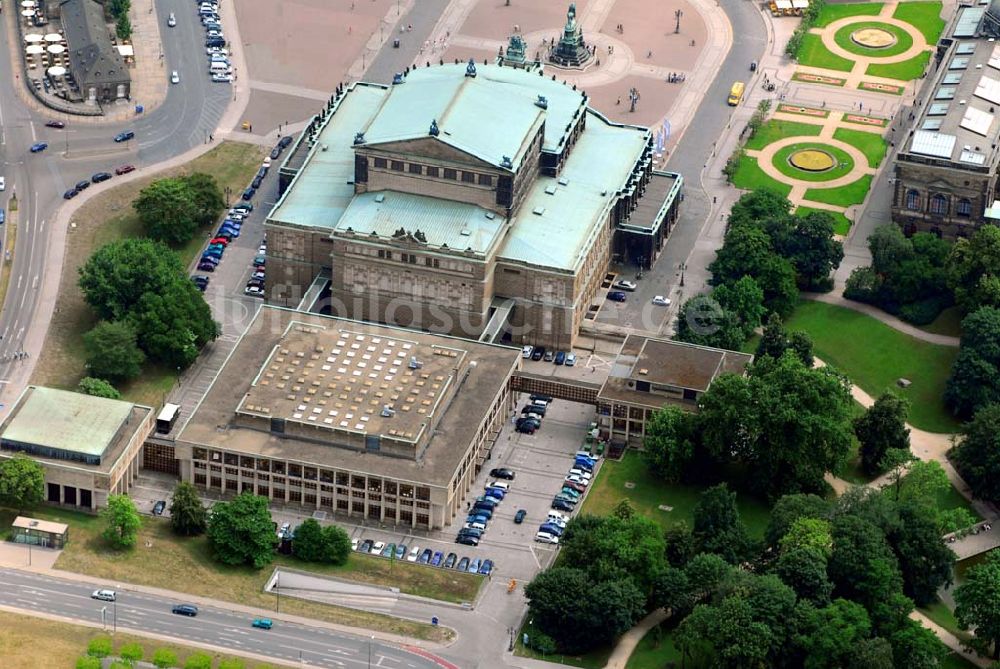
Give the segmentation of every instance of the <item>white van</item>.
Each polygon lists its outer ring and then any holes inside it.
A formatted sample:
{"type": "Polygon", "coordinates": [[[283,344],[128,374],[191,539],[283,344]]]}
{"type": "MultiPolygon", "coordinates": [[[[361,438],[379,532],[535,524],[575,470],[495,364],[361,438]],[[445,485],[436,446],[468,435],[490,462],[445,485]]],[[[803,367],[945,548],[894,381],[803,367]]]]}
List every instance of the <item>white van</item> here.
{"type": "Polygon", "coordinates": [[[211,73],[223,74],[227,72],[229,68],[229,64],[225,62],[219,61],[212,61],[209,68],[211,73]]]}
{"type": "Polygon", "coordinates": [[[563,522],[563,523],[568,522],[569,518],[567,515],[556,511],[549,511],[547,518],[549,520],[563,522]]]}
{"type": "Polygon", "coordinates": [[[485,487],[488,488],[498,488],[503,490],[506,492],[510,490],[510,486],[508,482],[498,480],[487,484],[485,487]]]}

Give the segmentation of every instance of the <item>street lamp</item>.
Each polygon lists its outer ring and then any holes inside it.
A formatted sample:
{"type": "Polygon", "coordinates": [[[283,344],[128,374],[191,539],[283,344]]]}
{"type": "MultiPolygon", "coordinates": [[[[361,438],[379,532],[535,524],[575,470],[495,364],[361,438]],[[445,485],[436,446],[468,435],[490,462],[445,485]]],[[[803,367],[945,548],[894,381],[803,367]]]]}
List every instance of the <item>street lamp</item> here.
{"type": "Polygon", "coordinates": [[[374,635],[371,635],[369,639],[368,650],[368,669],[371,669],[372,644],[374,640],[374,635]]]}
{"type": "Polygon", "coordinates": [[[29,561],[29,568],[32,564],[32,540],[31,529],[37,527],[39,521],[35,520],[29,521],[29,526],[27,531],[26,540],[28,545],[29,561]]]}
{"type": "Polygon", "coordinates": [[[675,34],[678,34],[680,31],[680,20],[683,15],[683,11],[681,9],[677,9],[674,14],[676,19],[675,34]]]}
{"type": "Polygon", "coordinates": [[[279,612],[280,598],[280,588],[279,584],[280,576],[280,571],[275,579],[275,583],[273,587],[276,595],[276,607],[275,609],[276,613],[279,612]]]}

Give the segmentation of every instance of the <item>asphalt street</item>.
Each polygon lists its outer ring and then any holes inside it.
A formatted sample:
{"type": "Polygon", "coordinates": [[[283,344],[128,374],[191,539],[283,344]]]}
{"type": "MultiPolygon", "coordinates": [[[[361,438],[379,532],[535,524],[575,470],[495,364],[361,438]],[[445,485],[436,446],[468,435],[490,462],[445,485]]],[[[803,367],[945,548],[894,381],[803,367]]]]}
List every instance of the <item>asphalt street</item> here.
{"type": "MultiPolygon", "coordinates": [[[[7,56],[0,59],[0,173],[6,178],[6,191],[0,195],[0,205],[9,210],[9,197],[18,197],[18,235],[9,287],[0,318],[0,380],[6,379],[16,364],[15,353],[23,350],[25,333],[35,313],[39,287],[47,272],[60,270],[44,266],[51,233],[51,222],[66,190],[100,171],[113,172],[115,167],[127,163],[140,167],[159,163],[205,141],[221,117],[233,93],[231,85],[211,82],[204,46],[204,32],[192,3],[179,0],[157,0],[158,16],[165,17],[174,12],[179,20],[176,28],[162,27],[165,71],[178,70],[181,83],[169,86],[166,99],[160,106],[129,123],[103,124],[69,118],[65,130],[46,128],[45,122],[53,118],[67,119],[35,104],[26,107],[14,86],[23,85],[21,79],[14,79],[15,69],[7,56]],[[136,131],[136,140],[115,144],[113,136],[125,129],[136,131]],[[47,151],[30,154],[29,146],[40,141],[49,143],[47,151]]],[[[9,54],[9,30],[0,30],[0,50],[9,54]]],[[[7,12],[2,20],[14,20],[7,12]]]]}
{"type": "Polygon", "coordinates": [[[283,660],[300,661],[302,666],[343,668],[371,666],[401,668],[441,667],[439,663],[396,646],[362,636],[345,635],[327,629],[274,620],[271,630],[253,628],[251,624],[254,616],[217,608],[199,606],[199,614],[195,617],[171,614],[172,607],[185,601],[123,590],[110,583],[104,587],[116,589],[119,597],[115,603],[92,599],[93,585],[66,581],[34,573],[3,569],[0,573],[0,605],[31,611],[42,612],[91,623],[105,624],[108,630],[135,630],[174,637],[181,643],[186,640],[209,644],[283,660]]]}
{"type": "Polygon", "coordinates": [[[400,72],[417,61],[420,47],[429,37],[438,21],[450,3],[449,0],[420,0],[415,2],[410,11],[403,16],[398,25],[412,26],[412,30],[401,33],[396,32],[390,36],[386,43],[368,67],[363,78],[365,81],[388,84],[392,82],[393,75],[400,72]],[[400,48],[392,48],[392,40],[398,38],[400,42],[400,48]]]}

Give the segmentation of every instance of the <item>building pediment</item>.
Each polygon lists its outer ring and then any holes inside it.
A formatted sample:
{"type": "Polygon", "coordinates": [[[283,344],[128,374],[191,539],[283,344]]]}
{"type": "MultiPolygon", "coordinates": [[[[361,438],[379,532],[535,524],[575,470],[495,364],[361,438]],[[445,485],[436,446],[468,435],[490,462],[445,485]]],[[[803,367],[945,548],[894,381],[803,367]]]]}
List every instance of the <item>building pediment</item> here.
{"type": "Polygon", "coordinates": [[[418,161],[423,158],[431,161],[463,165],[481,170],[494,169],[498,167],[437,137],[428,136],[414,139],[375,143],[368,143],[355,149],[380,154],[392,154],[403,160],[418,161]]]}

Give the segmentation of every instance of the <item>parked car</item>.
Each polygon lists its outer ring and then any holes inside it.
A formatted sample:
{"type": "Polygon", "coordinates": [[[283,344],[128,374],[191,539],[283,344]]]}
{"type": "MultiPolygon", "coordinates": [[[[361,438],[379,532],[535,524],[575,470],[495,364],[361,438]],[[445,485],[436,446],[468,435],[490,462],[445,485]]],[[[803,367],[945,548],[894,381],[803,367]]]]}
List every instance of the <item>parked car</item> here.
{"type": "Polygon", "coordinates": [[[246,202],[241,202],[234,204],[230,211],[232,213],[243,213],[252,212],[254,208],[252,203],[246,202]]]}
{"type": "Polygon", "coordinates": [[[575,366],[577,358],[576,354],[571,353],[566,354],[565,365],[568,366],[575,366]]]}
{"type": "Polygon", "coordinates": [[[470,558],[466,557],[462,557],[457,564],[455,568],[457,570],[463,572],[467,571],[470,562],[470,558]]]}
{"type": "Polygon", "coordinates": [[[213,73],[211,76],[211,81],[218,83],[222,82],[223,83],[232,82],[233,78],[231,74],[223,73],[213,73]]]}
{"type": "Polygon", "coordinates": [[[45,126],[50,128],[61,129],[65,128],[65,123],[61,121],[55,120],[50,120],[45,123],[45,126]]]}
{"type": "Polygon", "coordinates": [[[251,183],[251,188],[256,189],[254,190],[259,189],[262,183],[262,178],[258,176],[255,176],[251,183]]]}
{"type": "Polygon", "coordinates": [[[172,613],[180,615],[184,615],[192,617],[197,616],[198,612],[198,608],[196,606],[189,604],[182,604],[173,606],[172,613]]]}
{"type": "Polygon", "coordinates": [[[448,554],[443,564],[443,568],[448,569],[452,569],[455,565],[458,559],[456,554],[452,552],[448,554]]]}
{"type": "Polygon", "coordinates": [[[658,295],[653,298],[652,303],[658,306],[670,306],[671,300],[663,295],[658,295]]]}
{"type": "Polygon", "coordinates": [[[252,187],[248,187],[242,192],[241,197],[243,200],[248,201],[252,199],[255,194],[256,189],[252,187]]]}
{"type": "Polygon", "coordinates": [[[551,362],[554,360],[555,354],[553,351],[549,350],[544,354],[543,359],[546,362],[551,362]]]}
{"type": "Polygon", "coordinates": [[[433,554],[432,549],[428,548],[421,553],[417,561],[418,564],[427,564],[430,560],[433,554]]]}
{"type": "Polygon", "coordinates": [[[411,548],[406,558],[407,562],[416,562],[420,554],[421,548],[415,544],[411,548]]]}
{"type": "Polygon", "coordinates": [[[468,573],[478,573],[481,562],[480,558],[474,558],[470,563],[468,569],[468,573]]]}
{"type": "Polygon", "coordinates": [[[273,625],[272,620],[268,618],[255,618],[252,623],[252,627],[266,630],[270,630],[273,625]]]}
{"type": "Polygon", "coordinates": [[[614,283],[613,288],[625,291],[631,292],[637,290],[637,284],[634,282],[626,280],[620,280],[614,283]]]}
{"type": "Polygon", "coordinates": [[[206,290],[209,284],[209,277],[202,275],[195,275],[191,277],[194,284],[203,292],[206,290]]]}
{"type": "Polygon", "coordinates": [[[440,551],[436,551],[430,561],[430,565],[434,567],[440,566],[444,559],[444,554],[440,551]]]}
{"type": "Polygon", "coordinates": [[[208,262],[203,259],[197,266],[198,271],[213,272],[216,266],[214,263],[208,262]]]}
{"type": "Polygon", "coordinates": [[[121,175],[129,173],[137,169],[133,165],[129,164],[125,164],[115,169],[115,175],[121,175]]]}
{"type": "Polygon", "coordinates": [[[533,361],[537,361],[542,360],[543,356],[544,356],[546,351],[545,347],[538,346],[540,347],[534,347],[531,358],[533,361]]]}
{"type": "Polygon", "coordinates": [[[551,505],[551,508],[561,511],[569,512],[573,511],[574,507],[571,503],[559,497],[555,497],[551,505]]]}
{"type": "Polygon", "coordinates": [[[526,359],[530,359],[532,355],[533,351],[533,347],[529,345],[522,346],[522,358],[526,359]]]}
{"type": "Polygon", "coordinates": [[[158,500],[154,505],[152,511],[153,515],[159,516],[163,514],[166,508],[166,502],[163,500],[158,500]]]}
{"type": "Polygon", "coordinates": [[[282,150],[276,147],[272,150],[270,154],[269,154],[271,159],[273,160],[277,159],[280,155],[282,150]]]}
{"type": "Polygon", "coordinates": [[[79,193],[74,187],[64,192],[63,198],[68,200],[74,198],[79,193]]]}
{"type": "Polygon", "coordinates": [[[550,523],[546,523],[541,525],[539,529],[540,532],[544,532],[552,535],[556,537],[560,537],[563,533],[563,529],[554,524],[550,523]]]}
{"type": "Polygon", "coordinates": [[[284,522],[280,527],[277,532],[278,536],[282,538],[286,538],[290,534],[291,530],[291,522],[284,522]]]}
{"type": "Polygon", "coordinates": [[[91,180],[94,183],[99,183],[108,180],[112,178],[112,174],[108,172],[99,172],[92,175],[91,180]]]}
{"type": "Polygon", "coordinates": [[[34,153],[38,153],[43,151],[48,148],[48,144],[44,142],[39,142],[34,144],[30,148],[30,152],[34,153]]]}
{"type": "Polygon", "coordinates": [[[247,285],[244,290],[244,294],[253,297],[265,297],[265,291],[263,287],[255,285],[247,285]]]}
{"type": "Polygon", "coordinates": [[[134,138],[135,136],[134,131],[124,131],[114,136],[114,141],[117,143],[125,142],[134,138]]]}
{"type": "Polygon", "coordinates": [[[278,145],[281,149],[285,149],[292,143],[293,139],[290,135],[286,135],[279,140],[278,145]]]}
{"type": "Polygon", "coordinates": [[[93,592],[91,596],[94,599],[112,602],[116,601],[116,593],[114,590],[106,589],[100,589],[93,592]]]}
{"type": "Polygon", "coordinates": [[[385,546],[383,550],[380,552],[380,556],[387,558],[394,556],[396,547],[395,543],[390,543],[385,546]]]}
{"type": "Polygon", "coordinates": [[[490,476],[498,479],[511,480],[515,480],[516,473],[512,469],[504,467],[492,469],[489,474],[490,476]]]}
{"type": "Polygon", "coordinates": [[[257,177],[262,179],[265,178],[269,168],[269,161],[267,165],[263,165],[259,168],[257,173],[257,177]]]}
{"type": "Polygon", "coordinates": [[[370,553],[373,544],[373,540],[367,539],[362,542],[358,552],[365,553],[370,553]]]}
{"type": "Polygon", "coordinates": [[[619,302],[625,302],[627,298],[625,293],[621,291],[612,291],[607,294],[607,298],[612,301],[619,302]]]}
{"type": "Polygon", "coordinates": [[[540,531],[535,534],[535,541],[538,542],[548,544],[559,544],[559,538],[549,533],[540,531]]]}
{"type": "Polygon", "coordinates": [[[555,354],[554,363],[556,365],[564,365],[566,358],[566,352],[560,351],[555,354]]]}
{"type": "Polygon", "coordinates": [[[372,546],[369,552],[374,555],[380,555],[382,551],[385,547],[385,542],[380,541],[376,541],[372,546]]]}
{"type": "Polygon", "coordinates": [[[520,508],[516,513],[514,517],[514,523],[521,524],[524,520],[527,514],[526,510],[520,508]]]}
{"type": "Polygon", "coordinates": [[[354,538],[353,537],[352,542],[352,551],[358,551],[360,543],[358,538],[354,538]]]}
{"type": "Polygon", "coordinates": [[[475,547],[479,545],[479,540],[477,537],[469,535],[459,535],[456,539],[456,543],[475,547]]]}
{"type": "Polygon", "coordinates": [[[479,574],[482,575],[489,576],[493,569],[494,563],[489,559],[485,559],[482,563],[478,571],[479,574]]]}
{"type": "Polygon", "coordinates": [[[537,429],[534,425],[529,423],[521,424],[519,423],[515,428],[518,433],[533,435],[537,429]]]}
{"type": "Polygon", "coordinates": [[[75,190],[82,191],[88,188],[91,184],[90,180],[80,180],[75,186],[75,190]]]}
{"type": "Polygon", "coordinates": [[[404,544],[400,544],[396,546],[395,552],[393,558],[397,560],[401,560],[405,558],[407,550],[407,546],[404,544]]]}

